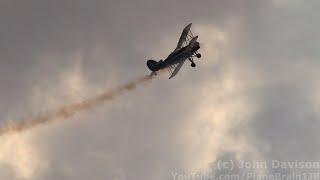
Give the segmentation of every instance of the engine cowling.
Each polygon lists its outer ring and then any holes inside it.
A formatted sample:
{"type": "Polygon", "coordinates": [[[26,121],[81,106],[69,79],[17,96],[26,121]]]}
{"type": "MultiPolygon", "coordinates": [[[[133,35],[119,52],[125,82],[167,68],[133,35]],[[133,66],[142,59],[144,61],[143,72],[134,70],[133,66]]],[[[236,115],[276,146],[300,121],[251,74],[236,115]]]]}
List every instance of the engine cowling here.
{"type": "Polygon", "coordinates": [[[154,60],[148,60],[147,63],[148,68],[152,71],[158,71],[160,68],[160,63],[154,60]]]}

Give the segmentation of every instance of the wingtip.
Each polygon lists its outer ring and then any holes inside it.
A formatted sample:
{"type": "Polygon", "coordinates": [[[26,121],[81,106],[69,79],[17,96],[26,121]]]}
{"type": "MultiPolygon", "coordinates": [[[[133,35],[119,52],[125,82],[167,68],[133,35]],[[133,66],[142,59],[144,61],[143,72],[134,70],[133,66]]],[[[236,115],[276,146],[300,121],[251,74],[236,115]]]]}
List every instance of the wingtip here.
{"type": "Polygon", "coordinates": [[[190,23],[185,27],[185,31],[187,29],[190,29],[192,25],[192,23],[190,23]]]}

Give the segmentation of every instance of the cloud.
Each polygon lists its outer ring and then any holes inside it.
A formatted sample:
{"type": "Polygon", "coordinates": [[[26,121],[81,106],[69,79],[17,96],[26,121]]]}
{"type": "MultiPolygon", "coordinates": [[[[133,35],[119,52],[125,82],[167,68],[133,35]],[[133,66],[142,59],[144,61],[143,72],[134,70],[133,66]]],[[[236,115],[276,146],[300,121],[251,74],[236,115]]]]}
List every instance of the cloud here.
{"type": "Polygon", "coordinates": [[[33,0],[28,2],[2,1],[0,17],[3,27],[0,31],[2,39],[0,44],[1,64],[0,69],[1,95],[0,112],[4,119],[23,119],[100,92],[109,87],[113,87],[148,71],[145,65],[146,58],[163,59],[173,48],[184,25],[193,21],[193,29],[199,36],[203,58],[197,61],[197,69],[192,69],[187,63],[175,79],[168,81],[165,75],[160,76],[156,82],[144,88],[139,88],[113,102],[86,114],[73,117],[68,122],[55,124],[21,134],[19,140],[13,137],[0,143],[2,150],[0,155],[1,173],[0,177],[6,179],[88,179],[94,177],[98,179],[169,179],[173,170],[210,168],[218,159],[257,160],[286,159],[284,160],[319,160],[317,93],[318,41],[315,37],[318,28],[317,17],[317,0],[303,3],[281,1],[250,1],[246,0],[208,1],[119,1],[41,1],[33,0]],[[19,154],[19,160],[12,159],[13,154],[19,154]],[[14,146],[18,150],[9,152],[14,146]]]}
{"type": "Polygon", "coordinates": [[[36,145],[32,141],[32,136],[29,134],[15,134],[17,135],[5,136],[1,137],[1,150],[0,152],[1,172],[6,171],[5,167],[12,169],[12,171],[9,171],[9,175],[5,173],[2,177],[12,179],[16,178],[19,179],[31,179],[36,176],[37,172],[42,170],[46,168],[47,164],[44,160],[41,153],[37,151],[36,145]]]}

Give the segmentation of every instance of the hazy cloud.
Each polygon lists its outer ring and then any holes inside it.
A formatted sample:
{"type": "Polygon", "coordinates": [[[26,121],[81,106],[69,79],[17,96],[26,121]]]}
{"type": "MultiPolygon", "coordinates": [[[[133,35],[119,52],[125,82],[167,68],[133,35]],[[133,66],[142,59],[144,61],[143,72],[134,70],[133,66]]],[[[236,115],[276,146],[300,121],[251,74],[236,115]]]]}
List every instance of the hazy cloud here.
{"type": "Polygon", "coordinates": [[[268,1],[238,0],[216,1],[211,0],[193,1],[148,1],[144,0],[132,1],[73,1],[57,1],[35,0],[27,1],[5,0],[0,3],[0,63],[0,77],[1,89],[0,102],[1,123],[10,120],[15,121],[54,109],[62,105],[89,97],[148,72],[145,63],[148,58],[163,59],[174,48],[183,27],[190,22],[194,22],[193,31],[200,36],[203,58],[197,61],[197,68],[192,69],[187,62],[175,80],[170,80],[164,75],[159,77],[153,82],[91,112],[73,117],[68,122],[49,125],[14,136],[0,137],[0,179],[109,179],[170,179],[173,170],[203,170],[214,166],[215,161],[220,159],[251,160],[319,160],[319,144],[318,139],[319,117],[318,74],[319,42],[316,36],[318,29],[318,1],[268,1]]]}

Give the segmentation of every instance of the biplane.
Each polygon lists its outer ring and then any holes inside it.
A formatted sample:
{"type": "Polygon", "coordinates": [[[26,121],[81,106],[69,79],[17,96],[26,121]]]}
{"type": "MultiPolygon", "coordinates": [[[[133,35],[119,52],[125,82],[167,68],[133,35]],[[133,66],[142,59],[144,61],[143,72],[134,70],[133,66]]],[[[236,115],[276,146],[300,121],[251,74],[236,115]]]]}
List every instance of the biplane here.
{"type": "Polygon", "coordinates": [[[169,78],[170,79],[177,75],[177,74],[187,59],[191,62],[191,67],[196,67],[196,63],[195,65],[193,57],[201,58],[201,54],[197,52],[200,48],[200,45],[198,41],[197,42],[198,36],[193,36],[193,34],[190,29],[191,29],[192,23],[188,24],[183,30],[177,45],[174,51],[164,60],[154,61],[156,60],[148,60],[147,63],[148,68],[153,72],[149,75],[151,76],[156,75],[159,70],[168,68],[170,73],[171,74],[169,78]]]}

